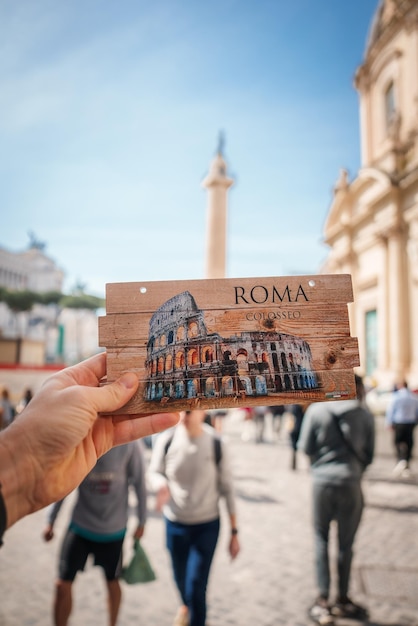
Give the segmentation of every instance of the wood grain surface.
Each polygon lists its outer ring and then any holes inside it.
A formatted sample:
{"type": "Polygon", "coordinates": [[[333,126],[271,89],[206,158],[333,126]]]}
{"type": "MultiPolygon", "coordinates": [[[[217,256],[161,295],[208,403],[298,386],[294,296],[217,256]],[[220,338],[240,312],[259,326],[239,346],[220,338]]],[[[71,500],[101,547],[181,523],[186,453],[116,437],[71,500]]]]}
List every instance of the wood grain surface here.
{"type": "Polygon", "coordinates": [[[137,394],[120,413],[147,413],[175,410],[206,409],[319,401],[355,397],[353,368],[359,365],[358,343],[356,338],[351,337],[347,303],[353,300],[351,279],[349,275],[301,276],[121,283],[106,285],[106,316],[99,318],[99,344],[107,349],[107,380],[112,381],[125,371],[134,371],[141,382],[137,394]]]}

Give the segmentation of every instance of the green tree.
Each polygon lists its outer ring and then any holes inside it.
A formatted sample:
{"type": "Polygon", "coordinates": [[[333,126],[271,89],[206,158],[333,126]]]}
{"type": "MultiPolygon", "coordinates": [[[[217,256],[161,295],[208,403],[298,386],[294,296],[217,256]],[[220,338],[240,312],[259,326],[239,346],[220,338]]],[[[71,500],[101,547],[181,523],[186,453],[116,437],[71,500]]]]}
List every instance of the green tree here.
{"type": "Polygon", "coordinates": [[[49,292],[45,292],[37,294],[38,298],[37,302],[41,304],[49,305],[50,304],[58,304],[63,297],[63,296],[62,292],[56,291],[47,291],[49,292]]]}
{"type": "Polygon", "coordinates": [[[47,305],[52,304],[58,305],[61,308],[69,308],[95,310],[104,306],[104,299],[83,292],[79,290],[69,296],[57,291],[52,291],[40,293],[26,290],[15,291],[0,287],[0,302],[4,302],[12,311],[17,312],[30,311],[35,304],[47,305]]]}
{"type": "Polygon", "coordinates": [[[104,307],[105,303],[104,299],[91,295],[85,293],[81,293],[77,295],[67,295],[61,298],[59,302],[61,308],[88,309],[91,310],[96,310],[100,308],[104,307]]]}
{"type": "Polygon", "coordinates": [[[37,294],[28,290],[20,291],[2,290],[1,296],[1,300],[7,304],[7,305],[12,311],[17,312],[30,311],[35,303],[37,298],[37,294]]]}

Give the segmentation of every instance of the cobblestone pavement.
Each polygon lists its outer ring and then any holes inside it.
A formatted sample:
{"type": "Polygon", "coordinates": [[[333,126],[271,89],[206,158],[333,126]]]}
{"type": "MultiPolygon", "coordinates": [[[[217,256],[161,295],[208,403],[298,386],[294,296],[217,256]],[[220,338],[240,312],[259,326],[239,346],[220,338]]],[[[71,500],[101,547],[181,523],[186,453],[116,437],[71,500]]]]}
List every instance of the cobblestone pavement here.
{"type": "MultiPolygon", "coordinates": [[[[237,560],[231,563],[227,553],[228,524],[224,523],[213,566],[208,591],[209,612],[208,621],[209,626],[305,626],[310,623],[305,614],[316,593],[313,566],[313,544],[310,513],[311,485],[307,461],[299,452],[297,471],[290,470],[291,453],[284,427],[276,441],[268,430],[265,443],[256,444],[252,439],[245,441],[241,437],[243,424],[235,413],[225,420],[225,436],[231,449],[237,494],[242,551],[237,560]]],[[[408,479],[393,478],[394,457],[390,433],[384,429],[382,418],[377,418],[377,456],[364,481],[366,508],[355,546],[352,579],[352,597],[370,607],[370,626],[418,626],[418,474],[408,479]]],[[[57,561],[57,552],[68,518],[72,497],[68,497],[56,526],[56,539],[47,545],[40,538],[45,521],[45,510],[22,520],[7,532],[5,544],[0,553],[0,626],[50,626],[52,597],[57,561]]],[[[157,573],[157,581],[144,585],[123,587],[123,600],[119,622],[119,626],[171,626],[178,602],[164,545],[164,527],[160,516],[151,512],[143,542],[157,573]]],[[[77,578],[74,588],[74,606],[70,624],[80,626],[102,626],[107,624],[105,589],[100,570],[90,566],[77,578]]],[[[335,555],[335,539],[333,534],[330,551],[335,555]]],[[[130,544],[127,540],[125,553],[128,557],[130,544]]],[[[149,504],[152,512],[153,499],[151,495],[149,504]]]]}

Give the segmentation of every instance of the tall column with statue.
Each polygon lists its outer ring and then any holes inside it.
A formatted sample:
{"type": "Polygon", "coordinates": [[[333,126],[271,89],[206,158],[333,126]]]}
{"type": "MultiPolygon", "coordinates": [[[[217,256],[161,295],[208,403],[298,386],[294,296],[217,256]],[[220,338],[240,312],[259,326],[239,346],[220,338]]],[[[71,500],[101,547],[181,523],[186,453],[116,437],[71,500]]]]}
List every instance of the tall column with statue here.
{"type": "Polygon", "coordinates": [[[216,155],[212,161],[207,175],[203,180],[202,185],[208,192],[207,199],[206,254],[205,278],[224,278],[226,274],[227,230],[228,189],[231,187],[234,181],[227,176],[227,167],[223,155],[223,147],[224,139],[221,133],[216,155]]]}

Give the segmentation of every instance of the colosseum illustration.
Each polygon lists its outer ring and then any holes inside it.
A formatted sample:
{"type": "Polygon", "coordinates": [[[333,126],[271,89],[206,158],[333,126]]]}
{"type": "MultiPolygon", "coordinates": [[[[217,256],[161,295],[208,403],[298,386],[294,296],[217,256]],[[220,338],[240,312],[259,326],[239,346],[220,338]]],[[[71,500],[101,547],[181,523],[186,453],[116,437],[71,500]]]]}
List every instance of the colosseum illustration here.
{"type": "Polygon", "coordinates": [[[312,367],[312,358],[310,346],[304,339],[278,332],[249,331],[226,338],[217,333],[207,333],[203,311],[198,309],[194,297],[186,290],[167,301],[151,316],[147,347],[145,397],[147,401],[167,401],[171,399],[264,396],[282,392],[315,389],[319,386],[317,377],[312,367]]]}

